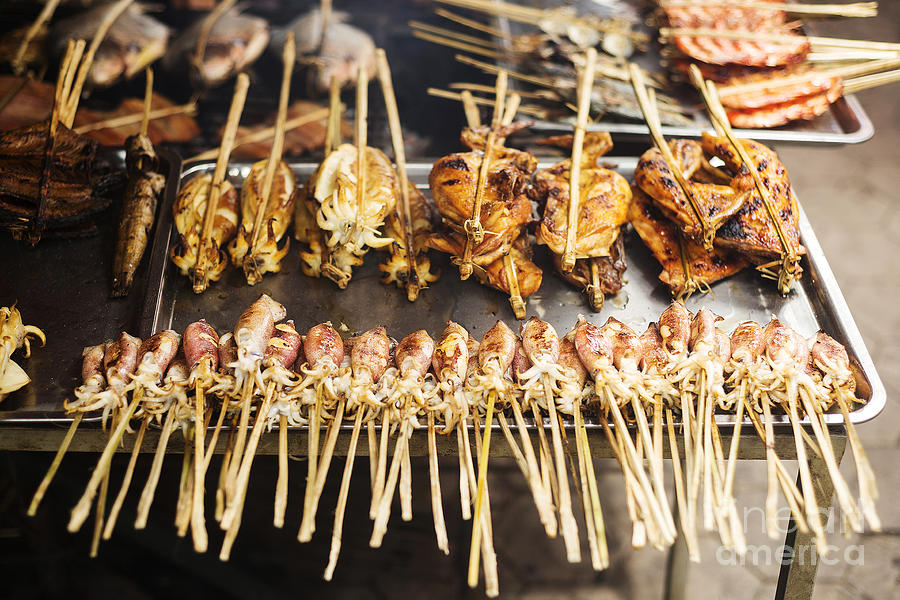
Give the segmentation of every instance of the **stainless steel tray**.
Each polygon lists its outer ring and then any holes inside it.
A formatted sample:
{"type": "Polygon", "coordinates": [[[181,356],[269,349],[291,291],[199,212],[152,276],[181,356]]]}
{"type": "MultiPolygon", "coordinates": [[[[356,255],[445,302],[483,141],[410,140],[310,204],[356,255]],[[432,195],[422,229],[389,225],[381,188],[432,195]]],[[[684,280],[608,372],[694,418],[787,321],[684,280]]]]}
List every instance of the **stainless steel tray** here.
{"type": "MultiPolygon", "coordinates": [[[[142,315],[141,336],[169,327],[182,331],[191,321],[205,317],[219,332],[231,329],[242,310],[265,291],[284,304],[300,331],[328,319],[346,332],[365,330],[381,323],[396,338],[421,327],[436,335],[449,319],[458,321],[479,338],[498,318],[511,324],[516,321],[505,296],[473,281],[459,281],[455,267],[439,256],[433,257],[444,273],[439,281],[422,293],[414,304],[407,301],[404,291],[380,284],[377,266],[383,255],[371,251],[364,266],[358,269],[347,289],[341,291],[329,280],[304,277],[294,248],[284,260],[282,273],[267,275],[261,285],[248,287],[240,270],[229,267],[222,279],[200,296],[193,294],[188,278],[180,276],[167,257],[173,239],[170,209],[166,206],[154,241],[148,292],[142,315]]],[[[687,304],[693,311],[704,305],[725,318],[723,328],[729,331],[742,320],[751,319],[766,323],[773,314],[809,337],[821,328],[846,345],[858,375],[860,395],[868,401],[851,414],[854,423],[873,419],[885,406],[885,391],[849,311],[807,219],[801,214],[802,239],[809,251],[803,265],[807,275],[786,298],[777,293],[773,284],[749,270],[713,286],[713,294],[694,296],[687,304]]],[[[627,282],[618,297],[609,298],[601,314],[591,313],[582,294],[556,276],[542,247],[537,249],[536,261],[545,269],[542,288],[527,301],[528,312],[550,321],[561,333],[573,326],[579,313],[600,324],[611,314],[642,332],[649,321],[656,320],[671,298],[657,278],[660,268],[634,234],[626,238],[627,282]]],[[[409,164],[410,179],[427,195],[431,195],[426,183],[431,163],[409,164]]],[[[181,175],[181,182],[199,173],[213,171],[213,162],[188,165],[181,175]]],[[[227,175],[239,187],[251,164],[232,164],[227,175]]],[[[630,179],[637,159],[618,159],[618,171],[630,179]]],[[[317,165],[302,162],[291,166],[302,182],[317,165]]],[[[827,416],[829,423],[841,423],[840,414],[827,416]]],[[[732,423],[732,415],[719,415],[722,424],[732,423]]]]}
{"type": "MultiPolygon", "coordinates": [[[[764,141],[775,141],[820,144],[854,144],[866,141],[874,135],[874,126],[855,95],[848,95],[831,104],[829,111],[812,120],[806,121],[796,121],[780,127],[767,129],[734,129],[740,137],[764,141]]],[[[693,123],[686,126],[662,126],[664,136],[699,138],[703,132],[712,130],[711,122],[702,108],[702,102],[698,94],[684,86],[673,94],[683,106],[692,108],[693,123]]],[[[646,124],[619,120],[603,119],[589,126],[589,130],[609,132],[619,139],[645,138],[650,135],[646,124]]],[[[649,50],[645,53],[636,53],[631,59],[651,72],[657,72],[661,70],[658,44],[652,42],[649,50]]],[[[571,120],[538,120],[531,129],[549,132],[570,131],[575,119],[574,113],[571,120]]],[[[495,20],[498,28],[513,35],[517,35],[534,31],[530,26],[501,17],[495,20]]],[[[597,10],[597,4],[592,0],[575,0],[579,14],[594,14],[597,10]]],[[[559,7],[562,3],[558,0],[526,0],[525,4],[541,8],[559,7]]],[[[650,35],[651,40],[657,36],[656,29],[641,25],[640,29],[650,35]]],[[[510,80],[511,89],[522,84],[516,80],[510,80]]],[[[809,25],[804,25],[805,32],[812,34],[809,25]]]]}

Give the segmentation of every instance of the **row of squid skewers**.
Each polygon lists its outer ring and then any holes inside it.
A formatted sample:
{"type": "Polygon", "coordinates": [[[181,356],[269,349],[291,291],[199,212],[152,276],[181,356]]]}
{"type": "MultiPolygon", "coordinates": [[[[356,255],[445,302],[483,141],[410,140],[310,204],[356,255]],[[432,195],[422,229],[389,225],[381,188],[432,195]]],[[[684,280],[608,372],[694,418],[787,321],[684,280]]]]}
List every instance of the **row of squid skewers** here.
{"type": "Polygon", "coordinates": [[[289,427],[308,427],[308,460],[299,541],[310,541],[316,527],[316,514],[341,426],[353,423],[336,509],[326,579],[331,580],[340,554],[343,521],[357,447],[364,430],[370,457],[372,548],[382,544],[398,486],[403,521],[412,519],[410,440],[414,429],[426,429],[432,510],[438,548],[449,554],[438,470],[436,434],[454,436],[457,440],[461,515],[472,522],[468,583],[475,588],[482,566],[488,596],[499,593],[487,475],[495,419],[526,480],[548,537],[562,536],[569,562],[579,562],[582,555],[570,483],[574,484],[584,514],[591,565],[601,571],[610,561],[586,418],[598,422],[623,472],[634,546],[668,547],[681,529],[692,559],[699,560],[697,529],[717,530],[724,544],[742,554],[745,544],[733,492],[741,429],[749,424],[765,443],[769,481],[766,505],[767,531],[774,537],[780,489],[800,530],[814,532],[819,553],[828,551],[807,458],[814,452],[826,462],[846,522],[858,532],[865,522],[878,531],[875,479],[848,412],[859,401],[846,349],[822,331],[810,341],[776,319],[764,326],[748,320],[728,335],[717,327],[718,318],[705,308],[693,314],[675,301],[641,335],[611,316],[602,328],[582,318],[561,338],[550,323],[534,317],[522,324],[519,336],[500,320],[478,341],[458,323],[449,322],[436,340],[420,329],[395,342],[381,326],[344,340],[330,323],[320,323],[301,335],[281,304],[264,294],[239,317],[233,332],[220,335],[204,319],[188,325],[183,334],[166,329],[143,341],[123,332],[118,339],[84,349],[81,385],[65,408],[75,419],[28,511],[34,515],[84,414],[100,411],[110,438],[80,500],[72,511],[69,531],[79,531],[97,501],[93,553],[101,538],[110,538],[130,484],[143,437],[150,423],[162,424],[159,442],[138,506],[135,528],[146,527],[167,446],[175,429],[182,429],[185,445],[176,521],[179,536],[190,534],[197,552],[208,550],[205,491],[208,467],[223,434],[228,438],[215,492],[215,520],[226,533],[219,557],[227,561],[238,533],[252,465],[262,433],[277,427],[279,455],[273,524],[283,528],[288,498],[287,437],[289,427]],[[858,502],[839,472],[824,414],[836,406],[843,415],[859,478],[858,502]],[[800,466],[799,488],[774,450],[774,411],[788,415],[800,466]],[[111,461],[126,432],[135,432],[134,449],[110,512],[104,517],[111,461]],[[670,453],[678,518],[677,528],[665,487],[667,475],[663,459],[666,445],[670,453]],[[734,433],[726,449],[715,415],[734,412],[734,433]],[[573,436],[578,460],[565,455],[573,436]],[[804,415],[809,420],[813,436],[800,424],[804,415]]]}

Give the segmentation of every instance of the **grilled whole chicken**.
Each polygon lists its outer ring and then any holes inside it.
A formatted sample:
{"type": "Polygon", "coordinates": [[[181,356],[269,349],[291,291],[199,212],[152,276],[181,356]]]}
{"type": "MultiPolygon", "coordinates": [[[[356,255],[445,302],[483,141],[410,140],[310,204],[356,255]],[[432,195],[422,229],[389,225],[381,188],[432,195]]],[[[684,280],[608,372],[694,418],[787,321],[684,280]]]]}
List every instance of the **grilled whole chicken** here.
{"type": "MultiPolygon", "coordinates": [[[[280,262],[289,250],[289,243],[279,250],[278,245],[285,234],[294,216],[294,205],[296,197],[296,178],[292,169],[282,160],[276,168],[265,216],[258,234],[255,256],[259,273],[280,271],[280,262]]],[[[229,246],[228,250],[233,264],[242,268],[244,259],[250,250],[251,240],[268,159],[263,159],[253,165],[242,186],[241,193],[241,222],[236,236],[229,246]]]]}
{"type": "Polygon", "coordinates": [[[708,289],[709,284],[737,273],[747,265],[746,261],[724,249],[714,247],[712,251],[707,251],[700,245],[681,233],[676,225],[665,218],[661,211],[644,192],[635,187],[633,201],[629,209],[628,217],[635,231],[664,269],[658,277],[669,289],[674,296],[682,298],[699,289],[708,289]]]}
{"type": "MultiPolygon", "coordinates": [[[[529,153],[495,144],[492,150],[480,217],[480,221],[485,233],[483,242],[473,245],[473,263],[484,264],[507,252],[525,224],[531,220],[531,205],[527,196],[529,181],[537,166],[537,159],[529,153]],[[490,257],[479,262],[478,257],[490,257]]],[[[461,139],[472,151],[448,155],[434,163],[429,179],[434,201],[445,225],[454,232],[464,233],[465,222],[473,216],[479,174],[488,127],[465,128],[461,139]]],[[[515,124],[501,129],[500,135],[506,137],[524,125],[515,124]]],[[[440,250],[442,234],[436,234],[430,243],[435,248],[440,250]]]]}
{"type": "MultiPolygon", "coordinates": [[[[565,251],[568,228],[569,193],[572,161],[568,159],[536,173],[531,193],[532,198],[543,207],[543,216],[536,234],[538,243],[547,245],[554,255],[557,269],[566,280],[588,292],[592,307],[598,311],[602,308],[603,298],[599,263],[592,266],[589,261],[611,255],[612,248],[619,238],[622,226],[627,222],[627,212],[632,196],[631,188],[626,179],[614,171],[598,166],[598,160],[612,148],[612,140],[607,132],[590,132],[585,136],[582,150],[579,189],[579,210],[574,248],[577,261],[572,273],[564,273],[561,258],[565,251]]],[[[606,287],[617,291],[621,286],[621,271],[612,266],[614,262],[624,271],[624,257],[620,252],[616,261],[604,261],[603,272],[612,279],[606,287]]],[[[573,135],[550,138],[544,142],[571,148],[573,135]]]]}
{"type": "MultiPolygon", "coordinates": [[[[174,222],[177,233],[177,239],[170,252],[171,259],[184,275],[189,275],[196,263],[212,179],[211,173],[197,175],[183,186],[173,205],[174,222]]],[[[207,263],[210,267],[210,279],[214,281],[219,278],[227,263],[224,253],[224,248],[234,235],[238,225],[238,195],[233,185],[226,180],[222,186],[211,234],[211,243],[208,247],[209,254],[207,263]]]]}

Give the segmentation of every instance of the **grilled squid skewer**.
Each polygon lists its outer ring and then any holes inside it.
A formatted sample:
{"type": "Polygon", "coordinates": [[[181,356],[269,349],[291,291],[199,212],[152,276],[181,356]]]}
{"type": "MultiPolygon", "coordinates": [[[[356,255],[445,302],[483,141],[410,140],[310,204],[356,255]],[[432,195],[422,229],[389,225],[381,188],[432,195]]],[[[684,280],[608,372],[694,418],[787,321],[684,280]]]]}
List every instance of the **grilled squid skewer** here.
{"type": "MultiPolygon", "coordinates": [[[[563,377],[558,364],[560,342],[555,330],[549,323],[533,317],[521,327],[524,350],[533,366],[523,377],[528,377],[533,373],[540,379],[550,420],[556,471],[559,502],[560,524],[569,562],[579,562],[581,558],[577,528],[573,513],[561,434],[555,396],[553,392],[553,382],[563,377]]],[[[584,462],[579,456],[579,463],[584,462]]]]}
{"type": "Polygon", "coordinates": [[[374,385],[378,383],[390,364],[391,343],[383,327],[377,327],[366,332],[354,341],[350,356],[353,378],[350,391],[350,408],[356,411],[351,437],[336,508],[331,548],[324,576],[326,582],[331,580],[340,552],[343,521],[358,439],[363,419],[367,416],[371,417],[371,405],[376,402],[372,399],[374,385]]]}
{"type": "Polygon", "coordinates": [[[331,458],[343,416],[344,402],[340,402],[337,411],[329,424],[321,459],[318,460],[320,423],[323,414],[325,395],[330,399],[338,397],[333,383],[341,377],[342,372],[349,374],[349,368],[344,368],[345,357],[344,342],[329,321],[315,326],[309,330],[303,342],[303,346],[306,363],[301,369],[305,376],[304,382],[310,382],[315,391],[312,406],[312,415],[309,421],[308,456],[309,462],[303,512],[298,539],[302,542],[309,541],[315,528],[315,516],[318,504],[330,466],[331,458]]]}
{"type": "Polygon", "coordinates": [[[292,319],[274,326],[274,333],[267,344],[262,364],[267,368],[262,375],[265,386],[265,395],[262,403],[258,410],[251,434],[237,475],[235,492],[227,506],[221,522],[221,527],[227,531],[220,554],[220,560],[227,560],[239,529],[249,481],[250,472],[260,437],[267,421],[276,394],[285,387],[294,386],[297,382],[296,377],[291,370],[301,349],[302,339],[295,329],[292,319]]]}
{"type": "MultiPolygon", "coordinates": [[[[85,347],[82,354],[82,384],[75,392],[76,396],[91,397],[101,392],[106,383],[103,367],[103,361],[106,347],[110,342],[98,345],[85,347]]],[[[28,509],[27,516],[34,516],[63,459],[83,417],[84,412],[77,411],[71,424],[52,462],[34,495],[28,509]]]]}
{"type": "MultiPolygon", "coordinates": [[[[212,179],[211,172],[195,176],[182,187],[173,205],[174,222],[177,234],[175,243],[170,252],[170,258],[183,275],[190,275],[197,264],[200,241],[208,203],[212,179]]],[[[238,226],[238,195],[233,185],[225,180],[222,184],[217,208],[214,217],[207,260],[210,267],[208,271],[211,282],[218,280],[227,264],[224,253],[225,247],[235,234],[238,226]]]]}

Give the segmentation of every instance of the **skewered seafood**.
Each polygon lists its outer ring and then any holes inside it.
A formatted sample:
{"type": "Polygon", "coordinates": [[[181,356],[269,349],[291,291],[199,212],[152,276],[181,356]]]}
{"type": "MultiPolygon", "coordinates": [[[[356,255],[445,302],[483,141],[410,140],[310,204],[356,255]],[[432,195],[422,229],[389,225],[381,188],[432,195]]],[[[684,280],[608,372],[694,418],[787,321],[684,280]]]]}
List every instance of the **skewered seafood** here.
{"type": "Polygon", "coordinates": [[[370,35],[362,30],[346,22],[349,17],[348,13],[340,11],[330,11],[325,19],[320,8],[316,7],[287,25],[286,30],[276,30],[272,35],[272,44],[279,48],[287,32],[292,32],[296,38],[298,50],[297,62],[310,66],[308,86],[313,93],[325,93],[334,78],[341,88],[350,88],[356,84],[357,74],[361,68],[366,72],[369,79],[375,75],[376,67],[376,47],[370,35]]]}
{"type": "MultiPolygon", "coordinates": [[[[113,271],[113,284],[112,297],[119,297],[127,295],[133,283],[134,276],[143,256],[155,218],[158,198],[165,185],[165,176],[158,172],[158,157],[146,132],[126,139],[126,167],[128,178],[121,214],[113,271]]],[[[148,89],[152,90],[152,75],[149,82],[148,89]]],[[[149,114],[149,106],[144,113],[149,114]]],[[[141,130],[146,131],[146,125],[141,130]]],[[[145,101],[149,103],[149,96],[145,101]]]]}
{"type": "Polygon", "coordinates": [[[25,347],[24,357],[29,359],[31,352],[31,344],[32,338],[39,340],[41,345],[45,345],[46,337],[42,330],[32,325],[25,325],[22,319],[20,311],[14,306],[0,308],[0,402],[4,399],[8,394],[30,383],[30,378],[18,364],[11,360],[11,356],[18,348],[25,347]]]}
{"type": "Polygon", "coordinates": [[[242,6],[232,6],[223,13],[218,11],[200,19],[177,36],[166,55],[163,64],[167,71],[175,73],[189,64],[192,82],[201,90],[217,87],[251,66],[262,54],[270,39],[268,23],[262,18],[244,14],[242,6]],[[198,44],[202,43],[199,38],[205,31],[206,37],[198,56],[198,44]]]}
{"type": "MultiPolygon", "coordinates": [[[[281,160],[276,168],[276,173],[263,221],[263,225],[257,245],[255,255],[261,272],[279,272],[281,267],[280,262],[289,250],[289,242],[282,248],[277,247],[293,220],[296,192],[296,178],[291,167],[281,160]]],[[[229,245],[228,250],[233,264],[237,267],[242,267],[251,245],[251,236],[256,218],[256,212],[260,202],[261,187],[268,161],[265,159],[254,163],[241,188],[241,222],[236,235],[229,245]]]]}
{"type": "MultiPolygon", "coordinates": [[[[430,422],[443,417],[445,431],[457,428],[467,508],[475,489],[475,562],[483,551],[488,593],[497,593],[485,474],[490,448],[490,425],[495,415],[538,499],[549,500],[552,487],[543,472],[553,473],[562,516],[566,511],[567,467],[559,461],[563,433],[561,414],[573,416],[581,494],[593,564],[598,569],[608,565],[602,517],[582,414],[585,402],[600,403],[600,422],[623,469],[630,514],[651,544],[662,547],[672,543],[674,530],[662,477],[663,414],[673,456],[678,452],[673,414],[680,411],[687,467],[686,482],[673,462],[680,520],[694,552],[696,490],[705,489],[711,524],[728,544],[740,548],[742,536],[731,496],[736,442],[726,458],[713,416],[744,411],[762,439],[773,426],[772,409],[781,406],[797,426],[802,410],[809,419],[816,439],[797,433],[798,451],[807,446],[825,457],[843,507],[856,507],[838,473],[822,415],[832,403],[856,402],[854,379],[844,348],[821,332],[811,342],[774,319],[765,329],[753,323],[742,323],[730,337],[716,328],[716,317],[703,308],[695,316],[675,302],[641,336],[613,318],[600,328],[583,320],[561,341],[549,323],[533,318],[522,327],[522,342],[500,321],[479,344],[453,322],[436,343],[421,329],[406,337],[395,352],[397,367],[391,367],[391,341],[380,326],[344,344],[330,324],[315,326],[306,337],[303,358],[298,358],[301,340],[279,304],[264,295],[243,314],[233,334],[217,340],[213,329],[201,320],[185,330],[185,359],[174,358],[180,339],[175,331],[160,332],[135,349],[137,341],[124,334],[117,343],[89,348],[84,355],[82,396],[101,393],[109,380],[118,379],[120,416],[86,493],[96,493],[114,449],[134,418],[142,418],[140,437],[148,420],[165,417],[161,441],[138,512],[146,519],[168,438],[180,424],[187,441],[208,418],[195,397],[226,388],[241,401],[246,383],[253,397],[262,399],[247,448],[239,438],[230,453],[231,466],[241,463],[223,522],[233,543],[256,444],[272,417],[290,418],[317,431],[319,416],[331,419],[325,446],[309,483],[305,511],[319,499],[346,407],[355,421],[349,456],[353,457],[362,425],[381,416],[400,425],[390,474],[381,479],[379,508],[389,507],[398,481],[402,499],[410,489],[403,473],[407,439],[423,411],[430,422]],[[545,408],[560,434],[536,456],[528,457],[526,424],[517,416],[521,451],[503,414],[508,404],[515,416],[531,401],[545,408]],[[476,435],[485,426],[483,442],[476,447],[480,468],[476,479],[465,438],[466,414],[473,413],[476,435]],[[130,384],[116,369],[132,369],[140,354],[140,364],[130,384]],[[296,407],[288,415],[273,409],[283,402],[296,407]],[[615,434],[608,426],[607,413],[617,425],[615,434]],[[101,365],[106,357],[109,367],[105,381],[101,365]],[[632,434],[626,419],[638,425],[632,434]]],[[[812,515],[817,505],[801,460],[801,492],[767,442],[770,472],[781,486],[799,526],[824,534],[812,515]]],[[[349,457],[338,500],[327,579],[332,576],[337,558],[353,460],[349,457]]],[[[183,481],[176,524],[181,535],[186,531],[202,487],[183,481]]],[[[860,510],[848,513],[856,526],[863,514],[877,530],[873,482],[863,475],[860,510]]],[[[197,453],[198,439],[184,464],[187,470],[206,463],[209,453],[197,453]]],[[[128,483],[117,498],[105,530],[111,532],[128,483]]],[[[438,496],[432,496],[439,545],[443,543],[438,496]]],[[[381,536],[388,520],[383,511],[376,511],[376,530],[381,536]]],[[[857,440],[853,442],[858,464],[868,468],[857,440]]],[[[73,527],[88,505],[85,496],[73,516],[73,527]]],[[[311,523],[305,515],[301,532],[311,536],[311,523]]],[[[220,415],[232,410],[227,400],[220,408],[220,415]]],[[[309,450],[318,455],[318,439],[309,450]]],[[[537,410],[540,437],[543,420],[537,410]]]]}
{"type": "MultiPolygon", "coordinates": [[[[107,87],[123,79],[130,79],[167,52],[168,42],[171,31],[167,26],[147,14],[147,6],[140,4],[131,4],[115,19],[99,47],[88,75],[89,87],[107,87]]],[[[74,17],[60,21],[52,27],[49,38],[55,46],[57,54],[62,54],[69,40],[93,39],[101,24],[108,14],[119,9],[120,2],[108,2],[92,8],[74,17]]]]}
{"type": "MultiPolygon", "coordinates": [[[[438,280],[440,273],[439,269],[432,273],[431,261],[427,253],[427,243],[434,230],[436,216],[433,207],[416,186],[409,182],[411,216],[410,221],[413,231],[413,258],[419,283],[423,288],[438,280]]],[[[383,272],[382,281],[385,285],[393,283],[403,290],[407,287],[409,277],[407,243],[403,234],[402,217],[396,205],[386,218],[384,234],[392,240],[391,244],[387,247],[389,255],[378,267],[383,272]]]]}
{"type": "MultiPolygon", "coordinates": [[[[183,275],[189,275],[197,264],[200,241],[206,214],[213,175],[206,173],[195,176],[183,186],[173,205],[174,222],[177,233],[177,239],[170,252],[171,259],[183,275]]],[[[216,279],[226,267],[225,247],[235,234],[238,226],[238,193],[229,181],[223,182],[216,213],[214,219],[210,245],[207,249],[209,263],[216,266],[211,272],[211,278],[216,279]]]]}
{"type": "MultiPolygon", "coordinates": [[[[574,247],[576,261],[569,273],[578,272],[577,282],[589,295],[593,309],[598,312],[602,307],[604,289],[617,291],[621,286],[621,276],[624,269],[624,254],[615,247],[627,218],[632,192],[628,182],[618,173],[598,166],[597,161],[613,147],[609,134],[592,132],[585,135],[579,181],[579,212],[574,247]]],[[[562,262],[567,242],[571,159],[567,159],[550,168],[536,172],[531,196],[544,206],[542,219],[536,235],[538,243],[546,244],[554,255],[558,269],[564,278],[572,282],[576,277],[568,278],[562,262]]],[[[553,139],[554,145],[572,146],[572,137],[564,135],[564,139],[553,139]]]]}

